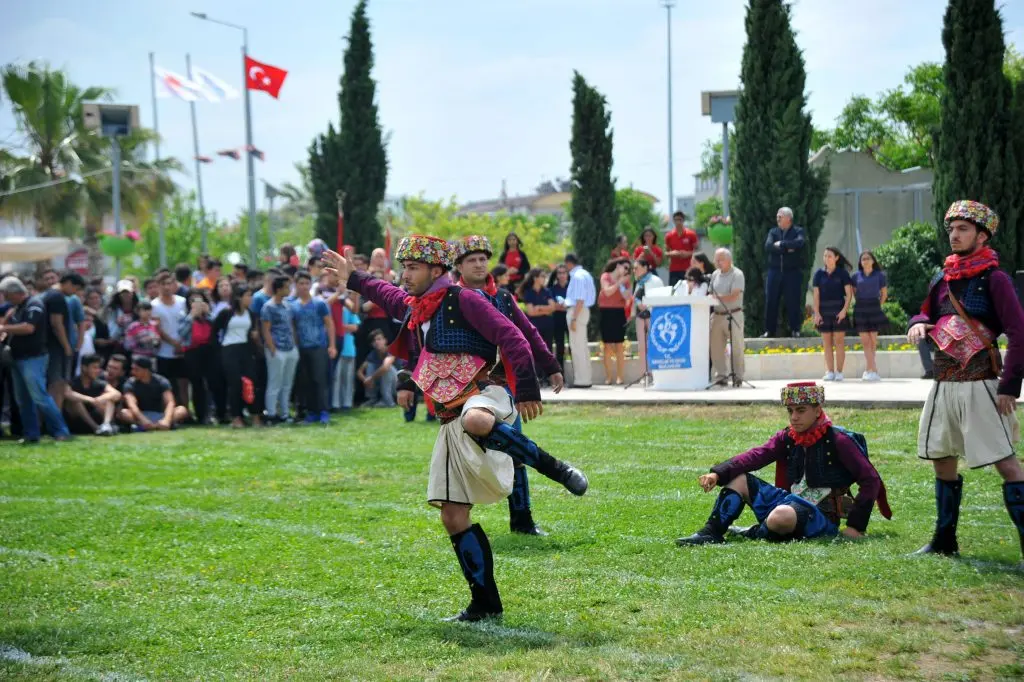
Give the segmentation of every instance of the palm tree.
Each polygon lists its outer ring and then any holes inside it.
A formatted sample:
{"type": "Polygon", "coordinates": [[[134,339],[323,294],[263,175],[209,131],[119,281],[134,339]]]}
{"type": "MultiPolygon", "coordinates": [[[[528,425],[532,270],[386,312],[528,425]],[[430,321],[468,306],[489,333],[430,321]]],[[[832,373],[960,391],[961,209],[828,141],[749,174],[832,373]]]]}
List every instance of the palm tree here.
{"type": "MultiPolygon", "coordinates": [[[[79,88],[68,80],[66,73],[36,62],[25,65],[9,65],[0,70],[0,84],[12,108],[20,138],[18,145],[0,154],[0,186],[15,188],[74,178],[68,182],[0,198],[0,214],[33,216],[39,236],[81,236],[90,250],[90,269],[97,273],[101,268],[101,258],[96,247],[103,216],[110,213],[112,205],[112,178],[109,140],[84,127],[82,109],[86,102],[111,99],[115,91],[104,87],[79,88]]],[[[122,180],[120,189],[125,216],[142,218],[175,189],[168,172],[180,169],[180,164],[172,158],[146,162],[144,147],[158,139],[153,131],[142,129],[120,139],[122,180]]]]}

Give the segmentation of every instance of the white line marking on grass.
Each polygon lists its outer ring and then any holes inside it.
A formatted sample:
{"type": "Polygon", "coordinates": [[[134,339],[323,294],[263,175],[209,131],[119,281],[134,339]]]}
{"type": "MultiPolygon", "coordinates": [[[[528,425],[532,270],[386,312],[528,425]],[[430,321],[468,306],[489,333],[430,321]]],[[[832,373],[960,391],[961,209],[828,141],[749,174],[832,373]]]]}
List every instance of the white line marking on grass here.
{"type": "Polygon", "coordinates": [[[0,660],[17,663],[28,666],[56,666],[73,676],[80,679],[88,678],[98,680],[102,682],[142,682],[145,678],[121,673],[96,671],[73,664],[65,657],[37,656],[13,646],[0,643],[0,660]]]}
{"type": "Polygon", "coordinates": [[[0,555],[10,555],[41,560],[54,562],[58,561],[58,558],[52,555],[40,551],[30,550],[0,546],[0,555]]]}

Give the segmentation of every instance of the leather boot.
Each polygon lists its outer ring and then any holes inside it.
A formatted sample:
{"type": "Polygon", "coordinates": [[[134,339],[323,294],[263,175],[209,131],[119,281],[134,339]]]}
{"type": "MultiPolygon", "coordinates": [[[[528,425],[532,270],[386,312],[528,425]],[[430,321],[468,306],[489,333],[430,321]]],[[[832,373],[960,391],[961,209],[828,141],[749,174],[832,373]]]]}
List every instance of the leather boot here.
{"type": "Polygon", "coordinates": [[[504,422],[497,422],[489,435],[480,441],[482,447],[507,453],[511,457],[517,462],[529,466],[550,479],[561,484],[574,495],[581,496],[585,493],[589,485],[587,477],[579,470],[567,463],[555,458],[537,445],[534,441],[504,422]]]}
{"type": "Polygon", "coordinates": [[[930,542],[914,553],[915,555],[932,554],[939,554],[949,556],[958,556],[959,550],[956,532],[962,496],[963,482],[962,476],[958,476],[957,480],[949,481],[937,478],[935,485],[937,513],[937,518],[935,531],[930,542]]]}
{"type": "Polygon", "coordinates": [[[1005,482],[1003,485],[1004,499],[1007,510],[1018,532],[1022,555],[1024,558],[1024,482],[1005,482]]]}
{"type": "Polygon", "coordinates": [[[733,522],[740,516],[745,504],[741,495],[736,491],[729,488],[723,488],[719,494],[712,511],[704,527],[690,536],[677,539],[676,544],[680,546],[712,544],[725,543],[725,534],[733,522]]]}
{"type": "Polygon", "coordinates": [[[515,533],[537,536],[547,536],[546,532],[537,527],[532,517],[528,478],[525,466],[517,465],[514,470],[513,490],[508,498],[510,517],[510,530],[515,533]]]}
{"type": "Polygon", "coordinates": [[[464,610],[455,616],[443,620],[452,622],[459,621],[472,622],[502,616],[503,608],[493,574],[493,557],[488,538],[479,524],[473,524],[468,530],[449,536],[463,572],[471,591],[471,602],[464,610]]]}

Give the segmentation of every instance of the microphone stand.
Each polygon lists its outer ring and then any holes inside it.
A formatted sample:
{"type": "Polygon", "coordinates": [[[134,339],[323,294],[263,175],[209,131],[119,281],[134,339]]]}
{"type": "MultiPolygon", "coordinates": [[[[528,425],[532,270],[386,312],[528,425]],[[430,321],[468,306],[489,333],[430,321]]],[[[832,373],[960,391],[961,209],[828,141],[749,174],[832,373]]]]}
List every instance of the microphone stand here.
{"type": "MultiPolygon", "coordinates": [[[[635,379],[624,386],[623,391],[643,381],[643,387],[647,388],[651,377],[648,366],[647,351],[647,334],[640,335],[638,332],[637,337],[638,344],[642,344],[643,354],[645,360],[645,364],[643,368],[643,372],[635,379]]],[[[642,319],[639,316],[643,311],[638,310],[636,320],[642,319]]],[[[648,331],[649,334],[649,323],[647,323],[648,331]]],[[[651,319],[648,316],[647,320],[651,319]]],[[[637,304],[639,308],[639,301],[637,304]]]]}
{"type": "MultiPolygon", "coordinates": [[[[714,288],[713,280],[708,277],[709,293],[718,303],[722,304],[725,310],[724,314],[728,323],[729,370],[730,369],[729,373],[725,379],[727,388],[730,384],[738,388],[745,384],[751,388],[757,388],[747,380],[740,380],[738,385],[733,360],[733,327],[738,325],[728,305],[720,300],[714,288]]],[[[722,380],[717,380],[709,383],[705,388],[705,391],[722,384],[722,380]]],[[[712,315],[720,314],[714,310],[714,305],[712,308],[712,315]]]]}

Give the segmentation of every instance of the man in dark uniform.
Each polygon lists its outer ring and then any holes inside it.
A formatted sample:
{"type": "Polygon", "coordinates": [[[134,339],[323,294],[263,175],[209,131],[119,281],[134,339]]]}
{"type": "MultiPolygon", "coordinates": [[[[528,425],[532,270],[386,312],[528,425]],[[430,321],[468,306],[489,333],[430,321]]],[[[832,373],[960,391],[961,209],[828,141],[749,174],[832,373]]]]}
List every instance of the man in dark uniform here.
{"type": "Polygon", "coordinates": [[[766,313],[764,338],[776,338],[780,297],[784,299],[788,323],[792,334],[799,337],[805,306],[805,297],[801,285],[805,264],[805,253],[807,249],[806,237],[803,227],[793,225],[793,211],[787,207],[781,207],[777,214],[777,227],[771,228],[766,239],[765,248],[768,254],[768,271],[766,285],[766,313]]]}

